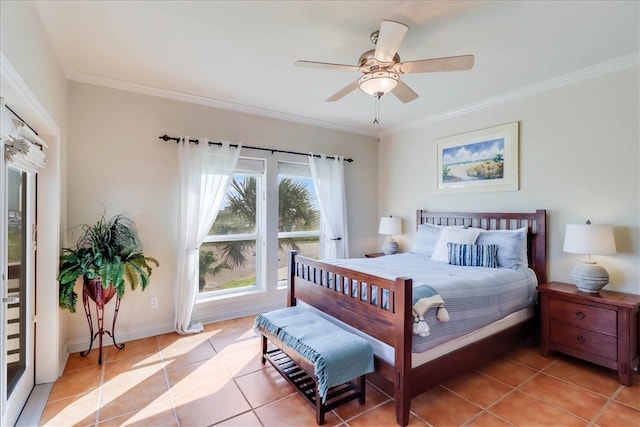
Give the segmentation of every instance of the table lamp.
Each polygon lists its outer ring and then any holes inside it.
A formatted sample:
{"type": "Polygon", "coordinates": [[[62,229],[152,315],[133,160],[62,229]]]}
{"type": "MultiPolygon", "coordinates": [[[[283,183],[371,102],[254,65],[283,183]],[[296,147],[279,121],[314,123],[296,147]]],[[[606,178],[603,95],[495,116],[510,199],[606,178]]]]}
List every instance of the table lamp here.
{"type": "Polygon", "coordinates": [[[581,292],[596,293],[609,282],[609,275],[607,271],[596,262],[591,260],[591,255],[600,255],[615,254],[616,250],[613,227],[608,225],[593,225],[588,220],[586,224],[566,224],[563,252],[582,254],[587,255],[587,259],[573,266],[570,271],[569,277],[581,292]]]}
{"type": "Polygon", "coordinates": [[[388,216],[390,217],[381,217],[380,221],[379,230],[379,234],[384,234],[388,235],[388,238],[382,246],[382,250],[385,255],[395,254],[398,253],[399,248],[398,243],[393,240],[392,235],[401,233],[401,218],[394,217],[388,216]]]}

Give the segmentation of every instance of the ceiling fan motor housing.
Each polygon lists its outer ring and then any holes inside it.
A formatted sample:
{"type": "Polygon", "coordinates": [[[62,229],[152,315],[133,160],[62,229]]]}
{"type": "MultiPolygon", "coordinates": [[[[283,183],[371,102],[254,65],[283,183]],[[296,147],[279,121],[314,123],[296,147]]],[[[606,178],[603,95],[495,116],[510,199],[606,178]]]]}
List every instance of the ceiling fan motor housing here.
{"type": "Polygon", "coordinates": [[[362,72],[366,73],[374,71],[381,69],[387,69],[400,62],[400,57],[396,52],[391,62],[387,63],[381,62],[375,59],[374,55],[376,50],[370,50],[363,53],[359,58],[358,63],[362,72]]]}

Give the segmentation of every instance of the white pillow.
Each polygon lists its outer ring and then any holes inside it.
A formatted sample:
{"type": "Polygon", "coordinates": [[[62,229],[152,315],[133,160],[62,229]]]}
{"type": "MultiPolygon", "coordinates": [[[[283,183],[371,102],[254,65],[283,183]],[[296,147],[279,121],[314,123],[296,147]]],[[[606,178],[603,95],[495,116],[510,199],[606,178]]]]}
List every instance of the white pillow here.
{"type": "Polygon", "coordinates": [[[435,249],[432,255],[431,259],[435,261],[448,262],[448,252],[447,243],[471,244],[475,244],[481,230],[475,228],[465,229],[453,228],[447,227],[442,229],[435,249]]]}
{"type": "Polygon", "coordinates": [[[442,229],[447,227],[458,228],[465,228],[462,226],[443,226],[426,223],[418,225],[414,238],[411,253],[419,254],[428,256],[432,256],[439,238],[442,229]]]}
{"type": "Polygon", "coordinates": [[[527,233],[528,229],[526,226],[521,228],[513,230],[481,230],[476,243],[479,245],[485,245],[494,244],[498,245],[498,252],[497,256],[498,262],[498,266],[508,268],[515,269],[528,266],[527,251],[527,233]]]}

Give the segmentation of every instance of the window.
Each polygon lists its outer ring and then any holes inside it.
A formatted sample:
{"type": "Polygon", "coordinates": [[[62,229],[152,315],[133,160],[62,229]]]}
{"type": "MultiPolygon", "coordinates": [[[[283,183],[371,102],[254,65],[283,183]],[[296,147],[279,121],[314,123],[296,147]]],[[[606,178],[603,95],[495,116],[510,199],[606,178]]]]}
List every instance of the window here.
{"type": "MultiPolygon", "coordinates": [[[[199,295],[204,298],[239,293],[266,288],[265,274],[274,274],[273,270],[267,270],[263,251],[265,239],[276,239],[275,229],[267,233],[261,225],[266,223],[267,211],[263,194],[278,194],[278,211],[278,269],[277,274],[278,286],[286,285],[288,252],[293,249],[304,256],[318,258],[320,231],[320,215],[317,197],[308,164],[279,162],[277,180],[269,181],[278,186],[277,191],[266,191],[265,160],[240,158],[237,167],[221,208],[208,235],[199,250],[199,295]]],[[[274,207],[273,215],[277,214],[274,207]]]]}
{"type": "Polygon", "coordinates": [[[315,189],[308,164],[302,164],[279,162],[278,167],[278,284],[284,286],[287,279],[287,269],[288,251],[293,249],[302,255],[313,258],[318,258],[320,230],[320,213],[315,189]]]}
{"type": "Polygon", "coordinates": [[[256,289],[261,282],[260,277],[262,273],[260,251],[262,247],[261,219],[264,211],[261,197],[264,171],[264,160],[240,158],[222,206],[207,237],[200,247],[199,260],[199,294],[220,295],[256,289]]]}

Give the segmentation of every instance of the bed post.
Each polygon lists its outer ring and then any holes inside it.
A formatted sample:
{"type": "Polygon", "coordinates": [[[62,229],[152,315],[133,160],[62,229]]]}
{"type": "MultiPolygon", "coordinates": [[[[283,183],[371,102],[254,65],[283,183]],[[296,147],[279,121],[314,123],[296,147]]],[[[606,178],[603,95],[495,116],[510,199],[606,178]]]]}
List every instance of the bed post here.
{"type": "Polygon", "coordinates": [[[547,269],[546,260],[546,210],[538,209],[536,212],[536,246],[534,250],[536,270],[535,268],[539,284],[547,282],[546,273],[547,269]]]}
{"type": "Polygon", "coordinates": [[[293,250],[289,251],[288,264],[288,272],[289,272],[287,292],[287,307],[296,306],[295,289],[295,267],[297,251],[293,250]]]}
{"type": "Polygon", "coordinates": [[[410,379],[411,369],[412,323],[413,323],[412,312],[412,279],[404,278],[398,278],[396,281],[396,314],[395,318],[396,338],[397,340],[395,348],[395,372],[397,377],[394,382],[394,399],[396,403],[396,411],[397,423],[401,426],[407,426],[409,421],[410,406],[413,393],[410,379]]]}

